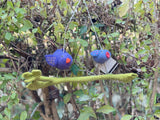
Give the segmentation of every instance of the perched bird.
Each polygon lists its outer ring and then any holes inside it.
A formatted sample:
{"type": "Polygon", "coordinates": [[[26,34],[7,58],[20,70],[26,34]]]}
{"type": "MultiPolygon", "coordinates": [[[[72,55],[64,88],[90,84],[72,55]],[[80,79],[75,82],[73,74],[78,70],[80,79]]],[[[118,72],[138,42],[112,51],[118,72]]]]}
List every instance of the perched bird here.
{"type": "Polygon", "coordinates": [[[68,69],[71,65],[73,61],[73,60],[70,54],[62,49],[57,49],[54,53],[49,55],[45,55],[46,62],[50,65],[50,66],[55,67],[61,70],[68,69]]]}
{"type": "Polygon", "coordinates": [[[93,58],[95,62],[102,64],[106,61],[111,57],[111,53],[107,50],[95,50],[90,53],[93,58]]]}

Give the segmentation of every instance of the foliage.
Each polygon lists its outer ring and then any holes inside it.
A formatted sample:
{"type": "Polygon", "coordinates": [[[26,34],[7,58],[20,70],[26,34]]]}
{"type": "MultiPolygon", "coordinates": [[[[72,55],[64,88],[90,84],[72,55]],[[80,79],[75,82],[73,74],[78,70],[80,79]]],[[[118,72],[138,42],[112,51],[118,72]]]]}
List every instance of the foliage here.
{"type": "Polygon", "coordinates": [[[78,0],[66,1],[68,0],[30,0],[30,2],[23,0],[0,0],[0,7],[0,34],[1,32],[0,41],[0,95],[0,119],[6,120],[11,119],[16,120],[33,119],[38,120],[42,118],[46,120],[48,115],[52,119],[56,116],[56,112],[52,113],[47,110],[48,108],[56,111],[60,119],[110,119],[118,118],[122,120],[137,119],[159,119],[160,117],[159,105],[160,101],[159,84],[160,84],[159,73],[159,64],[160,16],[158,11],[160,11],[160,5],[159,1],[145,0],[123,0],[121,3],[120,0],[109,0],[106,2],[100,2],[92,0],[86,2],[94,25],[92,25],[85,5],[83,0],[77,8],[78,0]],[[74,62],[69,71],[66,71],[66,76],[83,76],[96,75],[97,68],[95,67],[92,59],[89,54],[92,50],[99,49],[99,43],[95,36],[95,30],[103,48],[111,51],[113,57],[119,64],[118,68],[113,73],[123,73],[134,72],[138,74],[139,78],[133,80],[131,84],[125,84],[117,82],[107,81],[103,81],[102,84],[98,82],[64,84],[58,85],[49,90],[47,94],[46,89],[42,90],[43,97],[35,91],[30,91],[26,89],[21,74],[36,68],[40,69],[45,76],[53,75],[54,76],[65,76],[63,71],[59,72],[55,69],[47,65],[44,59],[44,55],[53,53],[57,49],[63,47],[65,38],[66,44],[66,51],[70,53],[74,59],[74,62]],[[70,23],[68,23],[74,11],[76,12],[70,23]],[[53,107],[55,102],[57,107],[53,107]]]}

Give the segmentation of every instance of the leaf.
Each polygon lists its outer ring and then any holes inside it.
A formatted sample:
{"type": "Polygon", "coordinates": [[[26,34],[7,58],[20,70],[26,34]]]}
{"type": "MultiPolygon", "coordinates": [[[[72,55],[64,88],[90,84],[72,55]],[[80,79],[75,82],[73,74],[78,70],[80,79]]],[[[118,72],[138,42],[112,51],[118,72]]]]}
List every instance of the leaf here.
{"type": "Polygon", "coordinates": [[[38,30],[39,29],[36,28],[32,29],[32,33],[36,33],[38,30]]]}
{"type": "Polygon", "coordinates": [[[103,106],[96,110],[98,111],[95,112],[100,112],[105,114],[109,114],[110,112],[114,112],[116,110],[114,108],[108,105],[105,105],[103,106]]]}
{"type": "Polygon", "coordinates": [[[141,49],[136,53],[141,54],[145,54],[147,50],[143,49],[141,49]]]}
{"type": "Polygon", "coordinates": [[[76,40],[73,39],[69,39],[69,42],[74,42],[76,40]]]}
{"type": "Polygon", "coordinates": [[[11,96],[11,99],[14,99],[16,96],[16,92],[14,91],[11,96]]]}
{"type": "Polygon", "coordinates": [[[83,25],[80,29],[80,35],[81,35],[87,32],[87,26],[85,25],[84,27],[83,25]]]}
{"type": "Polygon", "coordinates": [[[10,119],[11,117],[11,113],[10,109],[6,108],[5,108],[4,112],[6,116],[10,119]]]}
{"type": "Polygon", "coordinates": [[[8,15],[7,13],[3,14],[1,17],[2,19],[6,19],[8,15]]]}
{"type": "Polygon", "coordinates": [[[146,3],[150,0],[143,0],[144,3],[146,3]]]}
{"type": "Polygon", "coordinates": [[[73,93],[73,94],[77,96],[80,96],[84,94],[82,90],[78,90],[73,93]]]}
{"type": "Polygon", "coordinates": [[[24,20],[23,23],[23,28],[22,26],[21,31],[26,31],[32,28],[33,26],[33,24],[28,20],[24,20]]]}
{"type": "Polygon", "coordinates": [[[60,118],[62,118],[65,111],[64,112],[65,108],[65,105],[63,101],[60,101],[58,104],[57,111],[60,118]]]}
{"type": "Polygon", "coordinates": [[[70,93],[66,94],[63,98],[65,104],[67,104],[69,101],[72,95],[73,94],[70,93]]]}
{"type": "Polygon", "coordinates": [[[91,29],[93,32],[97,32],[98,33],[100,31],[98,27],[94,26],[94,28],[92,25],[91,29]]]}
{"type": "Polygon", "coordinates": [[[123,120],[129,120],[134,116],[130,115],[125,115],[120,119],[123,120]]]}
{"type": "Polygon", "coordinates": [[[20,120],[26,120],[27,116],[27,112],[25,111],[23,111],[20,116],[20,120]]]}
{"type": "Polygon", "coordinates": [[[100,100],[103,98],[104,94],[104,93],[102,93],[98,95],[97,99],[101,99],[100,100]]]}
{"type": "Polygon", "coordinates": [[[116,23],[120,23],[124,22],[124,21],[120,19],[116,19],[116,23]]]}
{"type": "Polygon", "coordinates": [[[2,114],[0,112],[0,119],[2,120],[3,118],[2,114]]]}
{"type": "Polygon", "coordinates": [[[160,107],[160,103],[157,103],[153,106],[157,107],[160,107]]]}
{"type": "Polygon", "coordinates": [[[125,16],[129,9],[129,0],[124,0],[122,5],[118,8],[119,14],[120,18],[121,17],[125,16]]]}
{"type": "Polygon", "coordinates": [[[80,96],[78,100],[81,101],[85,101],[90,100],[90,97],[88,95],[84,95],[84,94],[80,96]]]}
{"type": "Polygon", "coordinates": [[[97,118],[96,117],[96,115],[91,107],[84,107],[82,111],[81,109],[80,115],[78,119],[79,120],[88,120],[90,116],[91,117],[97,118]]]}
{"type": "Polygon", "coordinates": [[[4,74],[5,81],[6,80],[11,80],[16,78],[11,74],[4,74]]]}
{"type": "Polygon", "coordinates": [[[7,1],[7,7],[14,9],[13,5],[11,1],[7,1]]]}
{"type": "Polygon", "coordinates": [[[135,12],[140,12],[142,9],[142,2],[144,1],[140,0],[134,5],[135,10],[134,8],[135,12]]]}
{"type": "Polygon", "coordinates": [[[99,24],[95,24],[95,27],[99,27],[97,28],[102,27],[105,25],[103,24],[97,23],[99,24]]]}
{"type": "Polygon", "coordinates": [[[145,27],[145,30],[148,34],[151,30],[150,25],[148,23],[145,27]]]}
{"type": "Polygon", "coordinates": [[[84,47],[87,47],[88,46],[88,42],[82,39],[79,39],[80,44],[84,47]]]}
{"type": "Polygon", "coordinates": [[[119,36],[119,32],[115,32],[109,35],[113,36],[111,37],[118,37],[119,36]]]}
{"type": "Polygon", "coordinates": [[[72,71],[74,75],[77,75],[79,70],[79,67],[75,64],[73,64],[71,68],[71,72],[72,71]]]}
{"type": "Polygon", "coordinates": [[[114,0],[107,0],[107,4],[111,4],[113,1],[114,0]]]}
{"type": "Polygon", "coordinates": [[[22,15],[26,13],[26,10],[23,8],[15,8],[15,11],[18,15],[18,13],[22,14],[22,15]]]}
{"type": "Polygon", "coordinates": [[[146,70],[147,72],[146,67],[141,67],[142,72],[146,72],[146,70]]]}
{"type": "Polygon", "coordinates": [[[10,40],[12,37],[11,33],[9,32],[8,31],[5,35],[5,39],[10,40]]]}
{"type": "Polygon", "coordinates": [[[156,110],[154,114],[156,117],[160,118],[160,110],[156,110]]]}

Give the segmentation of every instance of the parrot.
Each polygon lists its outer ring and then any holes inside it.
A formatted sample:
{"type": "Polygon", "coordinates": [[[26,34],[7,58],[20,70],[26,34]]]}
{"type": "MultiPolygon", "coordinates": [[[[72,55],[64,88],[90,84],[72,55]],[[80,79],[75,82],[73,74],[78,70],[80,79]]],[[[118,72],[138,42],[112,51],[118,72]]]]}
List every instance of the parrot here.
{"type": "Polygon", "coordinates": [[[110,51],[106,50],[95,50],[90,53],[90,54],[93,58],[96,63],[98,63],[102,64],[106,61],[111,57],[111,55],[110,51]]]}
{"type": "Polygon", "coordinates": [[[71,65],[73,61],[72,57],[69,53],[62,49],[57,49],[53,54],[45,55],[46,62],[50,65],[50,66],[55,67],[61,70],[63,70],[68,69],[71,65]]]}

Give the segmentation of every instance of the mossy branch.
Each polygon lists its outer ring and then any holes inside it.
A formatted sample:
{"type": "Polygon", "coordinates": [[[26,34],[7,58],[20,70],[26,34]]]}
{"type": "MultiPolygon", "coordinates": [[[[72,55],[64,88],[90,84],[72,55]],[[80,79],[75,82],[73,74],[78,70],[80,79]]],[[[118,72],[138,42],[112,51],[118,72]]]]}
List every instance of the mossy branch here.
{"type": "Polygon", "coordinates": [[[22,77],[23,76],[26,79],[25,82],[28,83],[27,88],[33,90],[40,89],[38,88],[43,88],[53,85],[62,83],[71,82],[86,82],[98,80],[116,80],[127,83],[132,82],[130,81],[137,77],[137,74],[133,73],[119,74],[108,74],[102,75],[90,76],[74,77],[67,77],[63,78],[51,77],[42,76],[42,74],[40,70],[32,70],[32,72],[27,72],[23,73],[22,77]]]}

